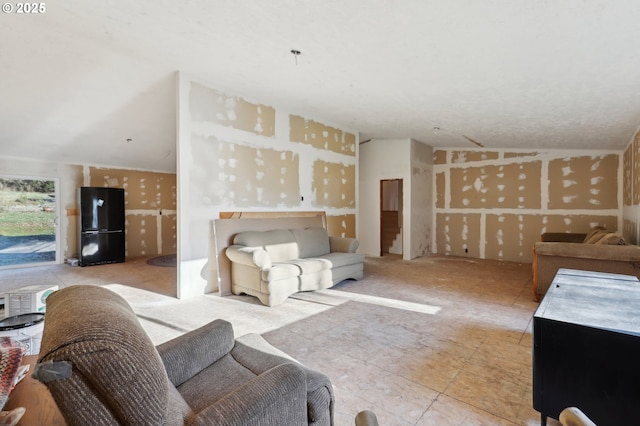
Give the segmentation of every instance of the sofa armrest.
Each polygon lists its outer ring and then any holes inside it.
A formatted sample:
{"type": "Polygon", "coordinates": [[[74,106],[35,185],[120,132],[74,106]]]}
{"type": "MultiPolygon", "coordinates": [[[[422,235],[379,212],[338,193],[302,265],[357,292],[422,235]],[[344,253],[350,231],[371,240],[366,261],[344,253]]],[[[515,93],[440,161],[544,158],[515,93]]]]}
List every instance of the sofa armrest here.
{"type": "Polygon", "coordinates": [[[246,425],[269,424],[292,425],[307,425],[307,410],[306,403],[307,395],[305,379],[305,374],[301,367],[293,363],[286,363],[273,368],[256,377],[193,416],[187,424],[192,425],[246,425]]]}
{"type": "Polygon", "coordinates": [[[339,237],[329,236],[330,244],[330,252],[355,253],[359,246],[359,240],[352,238],[339,237]]]}
{"type": "Polygon", "coordinates": [[[226,256],[233,262],[253,267],[256,267],[261,270],[267,270],[272,267],[272,263],[270,255],[265,250],[260,247],[253,247],[237,245],[232,245],[227,248],[225,252],[226,256]]]}
{"type": "Polygon", "coordinates": [[[224,320],[215,320],[203,326],[156,346],[164,365],[169,379],[177,387],[230,352],[235,343],[232,324],[224,320]]]}
{"type": "Polygon", "coordinates": [[[640,247],[635,245],[610,245],[588,244],[582,244],[558,242],[535,242],[535,254],[538,256],[547,256],[570,257],[601,260],[611,260],[623,262],[640,262],[640,247]]]}

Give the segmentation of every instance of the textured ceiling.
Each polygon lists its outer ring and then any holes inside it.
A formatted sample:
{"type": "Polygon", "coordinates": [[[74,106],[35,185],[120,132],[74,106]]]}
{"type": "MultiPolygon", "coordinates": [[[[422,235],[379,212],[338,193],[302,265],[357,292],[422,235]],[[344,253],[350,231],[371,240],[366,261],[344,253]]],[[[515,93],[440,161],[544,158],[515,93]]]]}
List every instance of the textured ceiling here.
{"type": "Polygon", "coordinates": [[[139,0],[135,2],[84,0],[45,3],[47,11],[38,15],[1,14],[0,19],[0,155],[40,158],[169,171],[175,170],[176,108],[175,70],[180,70],[225,91],[358,131],[361,141],[371,138],[413,138],[437,147],[476,147],[465,136],[489,148],[517,148],[624,149],[640,123],[640,4],[637,0],[497,1],[445,0],[394,1],[228,0],[139,0]],[[290,49],[302,51],[296,61],[290,49]]]}

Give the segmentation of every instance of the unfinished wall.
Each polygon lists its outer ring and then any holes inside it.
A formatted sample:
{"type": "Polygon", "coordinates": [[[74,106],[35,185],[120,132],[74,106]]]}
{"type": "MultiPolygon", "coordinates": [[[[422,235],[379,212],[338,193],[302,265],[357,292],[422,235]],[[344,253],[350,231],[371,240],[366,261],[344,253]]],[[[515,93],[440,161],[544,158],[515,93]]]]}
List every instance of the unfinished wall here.
{"type": "Polygon", "coordinates": [[[83,186],[110,187],[125,189],[125,211],[126,255],[127,259],[177,253],[176,224],[176,174],[155,172],[85,166],[83,186]]]}
{"type": "Polygon", "coordinates": [[[432,238],[431,233],[433,217],[433,148],[427,145],[411,140],[411,180],[409,190],[411,191],[410,204],[410,233],[411,237],[410,250],[410,257],[414,258],[426,255],[432,252],[431,245],[432,238]]]}
{"type": "Polygon", "coordinates": [[[216,260],[213,253],[212,221],[225,211],[326,211],[328,228],[330,235],[356,237],[357,151],[357,138],[356,133],[316,119],[288,112],[263,103],[219,91],[207,83],[196,81],[180,73],[179,78],[179,145],[178,152],[179,212],[179,298],[214,291],[217,286],[216,260]]]}
{"type": "Polygon", "coordinates": [[[624,152],[623,159],[623,212],[624,216],[623,235],[627,242],[633,244],[638,244],[640,241],[640,141],[640,132],[636,132],[624,152]]]}
{"type": "Polygon", "coordinates": [[[82,186],[118,187],[125,189],[126,228],[126,255],[128,259],[144,256],[153,256],[163,254],[175,253],[177,249],[176,228],[176,174],[68,164],[31,160],[0,157],[0,171],[7,175],[34,178],[39,177],[57,180],[60,210],[58,214],[60,227],[58,240],[61,256],[55,261],[63,263],[67,258],[78,258],[78,227],[79,211],[77,203],[77,189],[82,186]]]}
{"type": "Polygon", "coordinates": [[[385,180],[402,179],[403,192],[402,197],[402,254],[405,261],[431,252],[431,233],[433,218],[432,199],[433,153],[431,147],[410,139],[374,139],[360,145],[359,208],[362,213],[359,217],[361,231],[358,236],[362,253],[371,256],[379,256],[381,252],[381,206],[380,181],[385,180]]]}
{"type": "Polygon", "coordinates": [[[542,232],[585,232],[593,226],[601,225],[615,231],[622,226],[622,188],[619,189],[619,174],[624,160],[619,152],[552,151],[533,151],[521,152],[482,150],[451,150],[434,151],[435,237],[436,253],[524,262],[532,262],[532,246],[542,232]]]}

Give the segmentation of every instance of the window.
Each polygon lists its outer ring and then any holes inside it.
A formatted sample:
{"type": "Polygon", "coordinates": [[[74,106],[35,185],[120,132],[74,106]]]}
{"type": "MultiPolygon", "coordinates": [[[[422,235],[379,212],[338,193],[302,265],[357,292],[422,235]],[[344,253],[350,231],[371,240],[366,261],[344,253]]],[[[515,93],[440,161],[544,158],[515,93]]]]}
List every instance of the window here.
{"type": "Polygon", "coordinates": [[[58,259],[57,184],[55,179],[32,178],[34,179],[0,177],[0,267],[9,267],[48,263],[54,263],[58,259]]]}

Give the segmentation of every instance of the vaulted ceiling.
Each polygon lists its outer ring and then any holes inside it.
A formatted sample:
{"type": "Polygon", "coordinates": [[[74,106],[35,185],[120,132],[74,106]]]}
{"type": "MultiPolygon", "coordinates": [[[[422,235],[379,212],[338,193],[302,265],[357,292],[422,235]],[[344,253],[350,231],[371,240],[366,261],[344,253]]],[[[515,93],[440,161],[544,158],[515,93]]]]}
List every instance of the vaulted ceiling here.
{"type": "Polygon", "coordinates": [[[356,1],[352,0],[138,0],[134,2],[85,0],[44,3],[43,14],[17,14],[16,10],[0,15],[0,155],[167,171],[176,170],[176,70],[180,70],[221,90],[360,132],[360,141],[372,138],[412,138],[436,147],[550,148],[622,150],[640,125],[640,4],[637,0],[493,1],[447,0],[356,1]]]}

